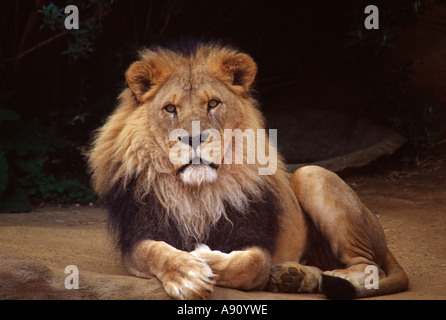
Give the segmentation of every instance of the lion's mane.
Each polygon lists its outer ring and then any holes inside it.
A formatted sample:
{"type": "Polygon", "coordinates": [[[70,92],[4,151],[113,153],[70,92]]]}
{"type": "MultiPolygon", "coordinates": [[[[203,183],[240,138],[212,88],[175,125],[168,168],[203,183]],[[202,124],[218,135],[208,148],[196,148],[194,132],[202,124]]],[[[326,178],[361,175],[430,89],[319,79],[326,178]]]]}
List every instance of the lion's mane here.
{"type": "MultiPolygon", "coordinates": [[[[145,238],[165,241],[181,249],[192,249],[195,243],[206,241],[222,251],[229,251],[246,246],[260,243],[271,250],[278,230],[277,214],[280,210],[280,183],[285,177],[282,160],[278,159],[278,166],[276,174],[268,176],[258,175],[258,164],[245,165],[222,164],[216,181],[196,187],[184,184],[175,173],[164,148],[155,139],[156,133],[150,120],[142,115],[140,106],[135,96],[130,89],[126,87],[120,95],[118,107],[101,128],[96,131],[89,157],[89,162],[94,188],[103,200],[109,212],[109,225],[117,235],[118,246],[124,254],[128,252],[135,243],[145,238]]],[[[158,47],[142,51],[140,58],[145,60],[154,55],[162,56],[166,63],[174,63],[178,57],[202,55],[201,59],[209,59],[214,56],[236,51],[230,48],[213,44],[196,46],[192,49],[181,52],[177,52],[172,49],[158,47]]],[[[248,127],[255,129],[264,127],[264,122],[261,114],[258,110],[256,100],[249,94],[243,98],[245,122],[248,127]]]]}

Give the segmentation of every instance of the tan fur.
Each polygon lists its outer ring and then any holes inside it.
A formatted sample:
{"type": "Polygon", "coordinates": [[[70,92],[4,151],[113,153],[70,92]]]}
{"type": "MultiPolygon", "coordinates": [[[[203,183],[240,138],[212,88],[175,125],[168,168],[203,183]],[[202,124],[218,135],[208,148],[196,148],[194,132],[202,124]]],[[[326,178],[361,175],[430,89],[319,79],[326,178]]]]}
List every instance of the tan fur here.
{"type": "Polygon", "coordinates": [[[215,276],[210,268],[202,259],[198,258],[191,254],[174,248],[163,242],[149,240],[145,240],[138,245],[129,256],[125,257],[125,266],[130,273],[136,276],[146,278],[155,275],[162,282],[167,293],[171,296],[177,299],[202,299],[207,297],[213,293],[213,286],[215,283],[215,276]]]}
{"type": "Polygon", "coordinates": [[[226,287],[235,288],[243,290],[262,290],[269,277],[269,273],[271,264],[271,258],[269,254],[263,250],[257,247],[252,247],[239,251],[234,251],[228,254],[217,251],[212,251],[208,248],[204,250],[199,248],[191,254],[204,260],[218,277],[218,285],[226,287]]]}
{"type": "MultiPolygon", "coordinates": [[[[339,259],[349,266],[344,272],[355,265],[391,263],[381,228],[356,196],[341,180],[325,170],[312,167],[298,170],[292,177],[285,172],[282,159],[278,156],[276,173],[271,175],[258,175],[258,169],[263,166],[257,162],[253,164],[217,164],[217,181],[194,185],[185,184],[179,177],[179,165],[172,164],[168,156],[173,144],[167,140],[172,129],[181,128],[191,135],[193,121],[200,121],[201,129],[216,129],[224,136],[223,129],[264,129],[264,120],[249,92],[257,70],[255,62],[247,55],[226,47],[202,44],[191,57],[165,49],[142,50],[140,60],[132,64],[126,72],[127,87],[119,97],[119,106],[96,133],[89,160],[94,186],[99,195],[106,195],[117,182],[125,187],[133,178],[138,177],[136,195],[139,200],[150,192],[154,192],[167,212],[167,217],[174,220],[183,227],[182,231],[201,242],[219,219],[227,219],[223,202],[232,203],[242,214],[247,206],[249,195],[254,201],[260,200],[262,187],[271,190],[281,199],[280,232],[276,240],[276,248],[272,256],[267,250],[256,247],[227,253],[200,248],[190,253],[178,250],[163,242],[148,239],[140,242],[123,258],[130,273],[140,277],[156,276],[160,279],[169,295],[178,299],[192,299],[207,298],[213,291],[213,284],[245,290],[263,289],[268,283],[271,266],[290,261],[295,264],[301,261],[306,248],[308,227],[301,206],[337,250],[339,259]],[[208,111],[206,105],[212,98],[223,102],[216,110],[208,111]],[[176,105],[178,113],[176,117],[162,109],[168,104],[176,105]],[[356,221],[361,218],[375,227],[363,231],[364,222],[356,221]],[[356,235],[369,237],[364,244],[356,235]]],[[[299,291],[314,291],[319,285],[321,271],[314,267],[301,266],[308,276],[299,291]]],[[[267,150],[272,151],[267,138],[261,142],[267,150]]],[[[277,281],[267,285],[272,290],[277,291],[277,281]]],[[[288,266],[273,269],[279,272],[293,268],[288,266]]],[[[244,161],[247,155],[247,148],[244,144],[244,161]]],[[[222,155],[226,150],[227,146],[222,146],[222,155]]]]}

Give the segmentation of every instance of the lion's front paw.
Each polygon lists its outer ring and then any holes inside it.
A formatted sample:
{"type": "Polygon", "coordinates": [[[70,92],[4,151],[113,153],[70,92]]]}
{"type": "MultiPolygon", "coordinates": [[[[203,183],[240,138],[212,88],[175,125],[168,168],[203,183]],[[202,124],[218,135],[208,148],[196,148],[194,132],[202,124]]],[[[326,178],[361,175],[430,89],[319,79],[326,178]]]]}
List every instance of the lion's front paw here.
{"type": "Polygon", "coordinates": [[[304,266],[296,262],[286,262],[286,263],[275,265],[271,268],[270,278],[265,288],[266,291],[286,293],[301,293],[305,292],[307,293],[318,292],[319,282],[321,271],[314,267],[304,266]]]}
{"type": "Polygon", "coordinates": [[[214,268],[219,264],[223,262],[228,258],[229,254],[224,253],[220,251],[215,251],[217,250],[212,251],[209,247],[203,244],[199,244],[201,245],[197,245],[196,249],[189,253],[199,259],[205,261],[215,272],[214,268]]]}
{"type": "Polygon", "coordinates": [[[176,257],[177,260],[162,277],[162,282],[167,293],[173,298],[181,300],[195,300],[208,298],[214,292],[215,276],[210,267],[202,260],[188,253],[183,252],[180,257],[176,257]]]}

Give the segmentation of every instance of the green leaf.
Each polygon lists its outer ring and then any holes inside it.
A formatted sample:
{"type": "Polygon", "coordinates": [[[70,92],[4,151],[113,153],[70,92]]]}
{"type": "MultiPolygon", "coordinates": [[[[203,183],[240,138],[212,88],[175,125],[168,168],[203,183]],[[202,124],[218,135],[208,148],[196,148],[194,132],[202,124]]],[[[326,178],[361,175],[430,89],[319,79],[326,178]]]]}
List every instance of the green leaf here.
{"type": "Polygon", "coordinates": [[[41,125],[38,120],[25,121],[18,121],[16,125],[12,126],[9,130],[11,131],[11,135],[7,137],[0,136],[0,144],[6,154],[14,153],[20,156],[44,154],[51,148],[60,149],[69,145],[68,141],[60,137],[50,128],[41,125]]]}
{"type": "Polygon", "coordinates": [[[4,190],[5,190],[8,183],[8,164],[5,153],[3,151],[1,147],[0,148],[0,194],[2,194],[4,190]]]}
{"type": "Polygon", "coordinates": [[[30,207],[28,199],[27,192],[17,184],[13,182],[12,186],[9,186],[5,192],[1,195],[0,200],[0,213],[24,212],[29,211],[30,207]]]}
{"type": "Polygon", "coordinates": [[[42,171],[43,167],[43,161],[42,157],[38,156],[31,156],[33,157],[25,158],[18,158],[16,161],[17,166],[19,167],[27,173],[38,173],[42,171]]]}
{"type": "Polygon", "coordinates": [[[20,114],[12,110],[8,109],[0,108],[0,122],[7,120],[11,121],[20,119],[20,114]]]}

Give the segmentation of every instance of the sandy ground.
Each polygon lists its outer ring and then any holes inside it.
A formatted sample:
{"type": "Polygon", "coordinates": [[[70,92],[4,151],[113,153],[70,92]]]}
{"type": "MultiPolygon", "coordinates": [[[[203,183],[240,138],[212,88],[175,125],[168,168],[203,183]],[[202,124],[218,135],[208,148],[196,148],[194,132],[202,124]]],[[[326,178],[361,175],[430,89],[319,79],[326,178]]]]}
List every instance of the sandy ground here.
{"type": "MultiPolygon", "coordinates": [[[[136,279],[127,275],[115,253],[105,229],[105,211],[94,206],[37,207],[33,212],[20,214],[0,214],[0,299],[61,298],[88,299],[119,299],[123,298],[136,299],[160,299],[167,298],[157,280],[136,279]],[[80,285],[82,290],[83,275],[88,274],[88,288],[76,295],[70,295],[74,290],[61,289],[65,275],[64,270],[67,265],[77,265],[80,276],[80,285]],[[52,273],[48,282],[58,290],[36,285],[31,291],[32,284],[42,277],[46,279],[47,271],[52,273]],[[108,288],[101,291],[95,289],[95,281],[108,288]],[[37,272],[42,266],[44,277],[37,272]],[[153,288],[148,291],[148,286],[153,288]]],[[[374,299],[446,299],[446,169],[444,165],[432,165],[422,170],[389,172],[384,176],[354,176],[346,177],[346,181],[356,190],[365,204],[378,215],[386,234],[389,246],[407,272],[410,279],[410,291],[381,297],[374,299]]],[[[245,293],[240,291],[225,289],[217,289],[213,298],[221,299],[321,299],[323,295],[291,295],[264,293],[245,293]]]]}

